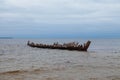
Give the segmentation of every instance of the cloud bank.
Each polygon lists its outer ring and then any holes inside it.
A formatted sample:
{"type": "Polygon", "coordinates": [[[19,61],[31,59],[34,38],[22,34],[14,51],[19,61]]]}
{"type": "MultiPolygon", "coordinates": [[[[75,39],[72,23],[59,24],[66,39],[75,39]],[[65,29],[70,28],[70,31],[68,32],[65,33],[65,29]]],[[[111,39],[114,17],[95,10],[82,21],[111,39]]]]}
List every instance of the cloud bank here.
{"type": "Polygon", "coordinates": [[[119,31],[120,30],[119,26],[120,26],[119,20],[120,22],[120,0],[0,0],[0,29],[1,27],[0,32],[3,35],[8,35],[9,32],[14,32],[10,34],[12,35],[16,34],[22,34],[20,35],[27,34],[32,34],[32,30],[37,32],[33,33],[36,35],[44,34],[44,31],[48,31],[46,32],[53,34],[56,32],[57,29],[57,32],[63,32],[67,34],[67,33],[71,35],[72,31],[75,34],[84,34],[89,35],[85,32],[89,32],[92,35],[96,33],[96,34],[100,34],[102,35],[107,33],[108,34],[119,34],[118,30],[119,31]],[[81,29],[86,30],[86,31],[85,31],[78,32],[81,31],[77,29],[81,29]],[[28,29],[31,28],[30,31],[29,30],[26,34],[26,30],[28,29]],[[34,28],[36,28],[39,30],[34,30],[34,28]],[[22,32],[18,32],[22,30],[24,32],[20,33],[22,32]],[[60,27],[60,28],[58,31],[57,28],[60,27]],[[68,28],[73,28],[73,30],[72,30],[68,28]],[[21,28],[18,27],[23,27],[21,28]],[[63,29],[64,27],[64,31],[63,29]]]}

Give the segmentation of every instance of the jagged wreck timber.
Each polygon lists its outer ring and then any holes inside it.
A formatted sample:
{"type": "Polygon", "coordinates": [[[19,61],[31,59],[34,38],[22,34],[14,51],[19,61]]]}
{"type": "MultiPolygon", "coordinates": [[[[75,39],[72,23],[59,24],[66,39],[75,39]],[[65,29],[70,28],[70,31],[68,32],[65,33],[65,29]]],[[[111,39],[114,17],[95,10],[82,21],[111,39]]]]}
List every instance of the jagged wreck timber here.
{"type": "Polygon", "coordinates": [[[68,50],[72,50],[83,51],[87,51],[88,47],[89,48],[91,41],[88,41],[82,45],[77,42],[73,42],[61,44],[57,43],[59,42],[53,43],[52,45],[44,44],[39,43],[41,44],[39,44],[28,41],[27,44],[28,46],[32,47],[41,48],[54,49],[68,50]]]}

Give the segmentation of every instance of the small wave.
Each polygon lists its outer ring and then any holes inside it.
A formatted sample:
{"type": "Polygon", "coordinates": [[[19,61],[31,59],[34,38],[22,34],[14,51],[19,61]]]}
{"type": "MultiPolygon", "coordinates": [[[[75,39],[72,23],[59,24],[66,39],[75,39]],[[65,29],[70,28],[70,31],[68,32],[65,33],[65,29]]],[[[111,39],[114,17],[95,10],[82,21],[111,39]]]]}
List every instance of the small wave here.
{"type": "MultiPolygon", "coordinates": [[[[16,60],[16,58],[10,58],[4,59],[5,58],[1,59],[0,58],[0,62],[12,62],[16,60]]],[[[3,53],[3,55],[4,55],[4,54],[3,53]]]]}
{"type": "Polygon", "coordinates": [[[5,54],[1,53],[0,52],[0,56],[3,56],[5,54]]]}
{"type": "Polygon", "coordinates": [[[28,71],[20,70],[15,70],[13,71],[9,71],[0,73],[1,74],[13,74],[24,73],[28,71]]]}
{"type": "Polygon", "coordinates": [[[10,71],[0,72],[0,75],[13,74],[17,74],[30,73],[43,72],[48,72],[48,70],[42,69],[44,70],[40,69],[32,69],[34,70],[28,69],[30,70],[16,70],[10,71]]]}
{"type": "Polygon", "coordinates": [[[21,70],[16,70],[3,72],[0,72],[0,75],[12,74],[16,74],[29,73],[34,73],[32,74],[41,73],[54,71],[60,71],[65,69],[63,68],[56,67],[51,69],[52,68],[42,67],[40,68],[35,69],[21,70]]]}

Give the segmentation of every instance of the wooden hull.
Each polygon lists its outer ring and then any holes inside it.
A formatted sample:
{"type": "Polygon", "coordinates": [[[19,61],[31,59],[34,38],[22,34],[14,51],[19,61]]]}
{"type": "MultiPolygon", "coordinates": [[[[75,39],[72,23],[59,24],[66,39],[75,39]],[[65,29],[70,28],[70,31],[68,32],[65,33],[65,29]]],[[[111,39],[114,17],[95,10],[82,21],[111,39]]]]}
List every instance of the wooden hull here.
{"type": "Polygon", "coordinates": [[[83,45],[78,45],[77,47],[73,46],[62,46],[64,45],[58,46],[51,45],[41,44],[36,44],[32,42],[31,44],[28,40],[28,42],[27,45],[31,47],[41,48],[48,49],[55,49],[68,50],[72,50],[83,51],[87,51],[87,49],[88,49],[91,42],[92,41],[89,41],[83,45]]]}

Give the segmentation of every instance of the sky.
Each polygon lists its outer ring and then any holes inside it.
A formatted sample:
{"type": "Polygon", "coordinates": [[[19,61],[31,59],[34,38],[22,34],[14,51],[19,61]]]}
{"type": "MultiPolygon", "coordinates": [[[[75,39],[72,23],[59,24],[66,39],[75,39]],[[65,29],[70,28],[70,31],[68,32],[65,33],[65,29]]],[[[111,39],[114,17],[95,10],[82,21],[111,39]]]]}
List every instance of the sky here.
{"type": "Polygon", "coordinates": [[[0,37],[6,37],[25,38],[120,38],[120,0],[0,0],[0,37]]]}

